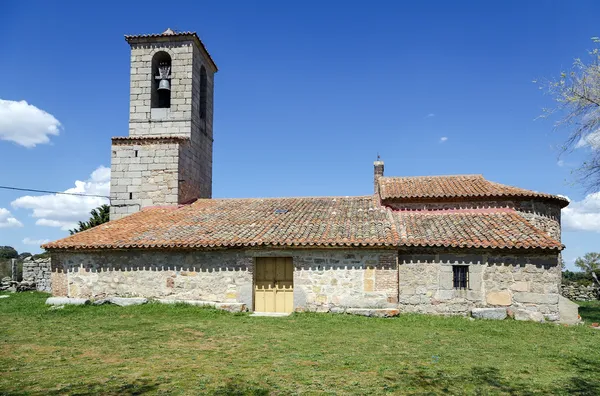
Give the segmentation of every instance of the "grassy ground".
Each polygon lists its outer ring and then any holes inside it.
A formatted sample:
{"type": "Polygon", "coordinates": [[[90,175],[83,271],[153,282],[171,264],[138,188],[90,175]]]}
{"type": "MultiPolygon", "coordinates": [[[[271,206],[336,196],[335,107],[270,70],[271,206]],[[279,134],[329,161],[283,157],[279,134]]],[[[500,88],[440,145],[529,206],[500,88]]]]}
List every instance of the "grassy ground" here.
{"type": "MultiPolygon", "coordinates": [[[[220,395],[239,394],[382,394],[386,393],[407,394],[600,394],[600,331],[584,326],[572,327],[510,321],[471,321],[467,319],[412,315],[389,319],[367,318],[343,315],[300,314],[285,318],[252,317],[181,305],[172,306],[153,304],[125,308],[114,306],[65,307],[61,310],[51,310],[43,304],[47,295],[40,293],[20,293],[0,300],[0,394],[193,394],[204,393],[220,395]]],[[[591,315],[599,315],[600,306],[584,308],[591,315]]]]}
{"type": "Polygon", "coordinates": [[[579,312],[580,315],[584,320],[586,324],[596,323],[600,323],[600,301],[591,301],[589,302],[579,302],[578,304],[580,305],[579,312]]]}

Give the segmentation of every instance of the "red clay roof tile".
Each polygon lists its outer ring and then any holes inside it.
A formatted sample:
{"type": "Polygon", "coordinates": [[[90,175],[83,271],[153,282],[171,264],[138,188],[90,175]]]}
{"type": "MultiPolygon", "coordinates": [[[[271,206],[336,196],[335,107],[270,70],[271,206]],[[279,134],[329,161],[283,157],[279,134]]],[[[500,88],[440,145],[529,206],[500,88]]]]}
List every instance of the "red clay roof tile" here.
{"type": "Polygon", "coordinates": [[[379,191],[382,200],[413,200],[423,199],[427,200],[436,199],[483,198],[487,199],[494,198],[536,198],[547,199],[556,201],[563,207],[568,205],[568,200],[562,197],[523,189],[489,181],[481,175],[458,175],[454,176],[434,176],[412,177],[379,177],[379,191]]]}
{"type": "Polygon", "coordinates": [[[278,247],[360,247],[437,246],[454,247],[562,249],[562,244],[547,236],[513,211],[459,213],[455,211],[417,212],[396,212],[377,203],[372,196],[358,197],[276,198],[254,199],[202,199],[185,206],[147,208],[142,211],[43,246],[48,249],[116,249],[139,248],[206,248],[263,246],[278,247]]]}
{"type": "Polygon", "coordinates": [[[511,210],[489,211],[481,210],[445,211],[393,211],[392,216],[399,234],[399,244],[403,246],[428,246],[470,248],[514,248],[527,249],[531,248],[554,249],[562,249],[562,244],[536,228],[516,212],[511,210]]]}

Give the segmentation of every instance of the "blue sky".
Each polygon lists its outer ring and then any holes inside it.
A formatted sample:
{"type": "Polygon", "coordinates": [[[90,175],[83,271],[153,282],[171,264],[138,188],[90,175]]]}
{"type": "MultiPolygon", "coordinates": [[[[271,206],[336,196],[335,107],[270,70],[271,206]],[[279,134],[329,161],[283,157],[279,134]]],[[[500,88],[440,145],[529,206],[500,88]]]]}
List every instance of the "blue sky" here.
{"type": "MultiPolygon", "coordinates": [[[[598,250],[600,235],[600,196],[587,196],[582,188],[574,185],[570,173],[589,146],[558,160],[556,147],[567,135],[553,131],[551,120],[534,120],[550,102],[531,80],[555,76],[592,47],[591,37],[600,35],[600,2],[582,1],[575,7],[566,1],[496,2],[360,2],[356,1],[248,2],[40,2],[22,1],[3,4],[1,17],[0,99],[4,100],[5,113],[0,113],[0,185],[59,191],[75,188],[75,181],[81,181],[76,191],[105,192],[107,172],[99,166],[110,167],[110,137],[128,134],[129,50],[123,34],[158,33],[168,28],[198,32],[220,69],[215,80],[214,164],[213,185],[214,197],[242,197],[371,194],[373,163],[378,152],[386,163],[386,176],[481,173],[490,180],[539,191],[565,195],[575,202],[570,225],[563,233],[567,264],[587,251],[598,250]],[[25,123],[47,126],[46,142],[10,137],[1,128],[9,103],[25,123]]],[[[23,198],[27,193],[0,190],[0,245],[12,245],[20,251],[40,251],[35,242],[67,235],[63,228],[92,203],[52,197],[23,198]]],[[[20,130],[15,122],[9,130],[20,130]]]]}

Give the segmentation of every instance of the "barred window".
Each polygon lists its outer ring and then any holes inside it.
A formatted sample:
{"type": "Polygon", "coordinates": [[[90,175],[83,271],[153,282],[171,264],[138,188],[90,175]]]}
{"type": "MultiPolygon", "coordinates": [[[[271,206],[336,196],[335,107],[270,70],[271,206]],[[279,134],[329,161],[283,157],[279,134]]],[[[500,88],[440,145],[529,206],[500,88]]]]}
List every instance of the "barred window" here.
{"type": "Polygon", "coordinates": [[[462,265],[454,265],[453,268],[453,285],[455,289],[468,289],[469,275],[468,266],[462,265]]]}

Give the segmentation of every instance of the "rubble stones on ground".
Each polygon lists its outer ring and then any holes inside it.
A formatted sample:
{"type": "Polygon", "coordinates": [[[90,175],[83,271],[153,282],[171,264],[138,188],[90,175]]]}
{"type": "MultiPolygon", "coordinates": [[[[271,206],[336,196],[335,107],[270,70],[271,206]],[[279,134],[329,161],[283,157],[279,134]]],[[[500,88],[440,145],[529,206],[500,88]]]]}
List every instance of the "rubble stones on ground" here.
{"type": "Polygon", "coordinates": [[[14,286],[16,291],[18,292],[31,291],[35,291],[36,289],[36,284],[35,282],[27,281],[21,281],[23,282],[16,283],[14,286]]]}
{"type": "Polygon", "coordinates": [[[504,308],[472,308],[471,315],[475,318],[479,319],[502,320],[506,319],[507,315],[507,310],[504,308]]]}
{"type": "Polygon", "coordinates": [[[528,310],[521,309],[518,309],[514,310],[514,319],[520,321],[530,321],[539,322],[541,323],[545,321],[544,315],[542,313],[528,310]]]}
{"type": "Polygon", "coordinates": [[[166,304],[176,304],[181,303],[196,306],[207,307],[211,307],[215,308],[216,302],[207,301],[195,300],[170,299],[169,299],[156,299],[155,301],[159,303],[166,304]]]}
{"type": "Polygon", "coordinates": [[[97,305],[112,304],[120,306],[129,306],[145,304],[148,302],[148,299],[139,297],[128,298],[122,297],[111,297],[107,298],[99,299],[93,302],[93,305],[97,305]]]}
{"type": "Polygon", "coordinates": [[[89,299],[79,298],[57,297],[49,297],[46,301],[47,306],[48,305],[86,305],[90,304],[90,300],[89,299]]]}
{"type": "Polygon", "coordinates": [[[399,309],[379,309],[357,308],[349,308],[344,311],[348,314],[358,315],[370,317],[394,317],[399,315],[399,309]]]}
{"type": "Polygon", "coordinates": [[[148,303],[148,299],[140,297],[127,298],[121,297],[113,297],[111,298],[110,299],[110,303],[120,306],[124,307],[127,306],[140,305],[148,303]]]}
{"type": "Polygon", "coordinates": [[[243,303],[215,303],[215,308],[226,311],[235,313],[236,312],[245,312],[246,310],[246,305],[243,303]]]}

